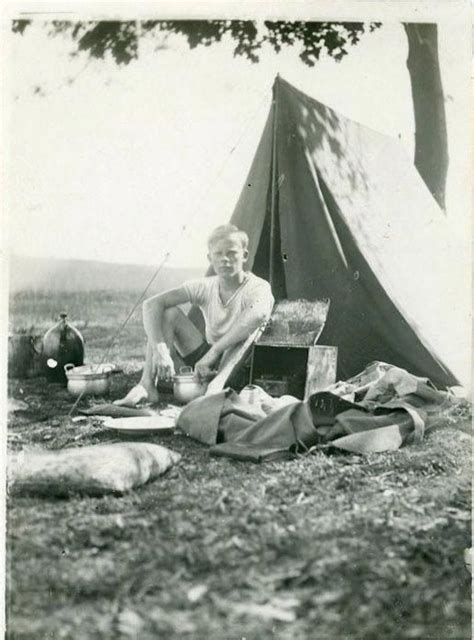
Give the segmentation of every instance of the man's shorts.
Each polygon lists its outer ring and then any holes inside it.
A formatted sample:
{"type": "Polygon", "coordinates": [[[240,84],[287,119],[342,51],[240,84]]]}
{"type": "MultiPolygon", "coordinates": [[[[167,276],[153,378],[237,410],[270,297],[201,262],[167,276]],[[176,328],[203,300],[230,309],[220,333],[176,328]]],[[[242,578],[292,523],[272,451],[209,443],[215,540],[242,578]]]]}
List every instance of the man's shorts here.
{"type": "Polygon", "coordinates": [[[182,357],[182,358],[186,365],[194,368],[195,364],[210,350],[211,346],[204,340],[203,343],[196,349],[192,352],[186,356],[182,357]]]}

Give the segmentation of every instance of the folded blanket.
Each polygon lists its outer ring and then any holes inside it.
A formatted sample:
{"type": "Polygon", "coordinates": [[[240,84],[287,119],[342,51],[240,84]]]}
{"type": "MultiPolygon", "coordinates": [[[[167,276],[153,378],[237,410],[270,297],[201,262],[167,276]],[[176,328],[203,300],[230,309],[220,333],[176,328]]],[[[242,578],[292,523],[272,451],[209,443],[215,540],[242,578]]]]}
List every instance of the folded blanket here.
{"type": "Polygon", "coordinates": [[[147,407],[140,408],[119,406],[114,404],[102,404],[93,406],[88,409],[78,409],[79,413],[90,416],[94,415],[115,417],[153,416],[158,415],[160,411],[147,407]]]}
{"type": "Polygon", "coordinates": [[[241,461],[248,461],[256,463],[268,462],[292,459],[296,456],[285,448],[270,448],[254,445],[247,445],[240,443],[223,443],[210,448],[209,452],[212,457],[227,457],[241,461]]]}
{"type": "Polygon", "coordinates": [[[257,413],[231,389],[206,397],[197,399],[184,408],[178,421],[178,426],[187,434],[208,445],[215,445],[213,452],[224,446],[219,443],[237,443],[249,446],[284,449],[301,452],[314,446],[330,444],[340,449],[356,453],[365,453],[395,450],[404,445],[422,442],[425,431],[438,420],[439,413],[449,402],[449,396],[434,389],[429,383],[396,368],[379,386],[380,399],[357,402],[351,402],[329,392],[318,392],[304,402],[298,402],[282,407],[262,418],[261,413],[257,413]]]}

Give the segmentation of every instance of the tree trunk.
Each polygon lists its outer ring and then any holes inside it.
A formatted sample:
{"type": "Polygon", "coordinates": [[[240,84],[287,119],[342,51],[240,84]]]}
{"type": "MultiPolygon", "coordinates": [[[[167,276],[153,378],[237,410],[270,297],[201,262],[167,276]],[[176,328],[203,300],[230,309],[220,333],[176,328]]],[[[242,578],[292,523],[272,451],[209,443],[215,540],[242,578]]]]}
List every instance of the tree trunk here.
{"type": "Polygon", "coordinates": [[[448,151],[446,116],[438,53],[438,37],[436,24],[420,24],[408,23],[404,25],[409,47],[408,51],[407,66],[410,75],[415,121],[415,165],[424,181],[441,208],[445,210],[445,189],[449,158],[448,151]]]}

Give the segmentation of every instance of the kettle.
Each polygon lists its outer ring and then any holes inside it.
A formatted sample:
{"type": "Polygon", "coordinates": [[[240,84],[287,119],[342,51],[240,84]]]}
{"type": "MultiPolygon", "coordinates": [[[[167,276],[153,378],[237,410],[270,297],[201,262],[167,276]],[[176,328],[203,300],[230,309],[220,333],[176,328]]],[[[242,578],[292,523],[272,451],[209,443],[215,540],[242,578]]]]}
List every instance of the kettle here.
{"type": "Polygon", "coordinates": [[[196,398],[204,395],[207,389],[208,383],[205,381],[193,371],[192,367],[186,366],[180,368],[180,373],[174,376],[173,392],[175,399],[184,404],[186,404],[196,398]]]}
{"type": "Polygon", "coordinates": [[[84,362],[84,341],[82,336],[78,330],[67,321],[67,313],[61,313],[59,322],[47,331],[43,338],[43,360],[47,378],[49,382],[58,382],[66,384],[67,380],[64,365],[70,363],[76,366],[81,366],[84,362]]]}

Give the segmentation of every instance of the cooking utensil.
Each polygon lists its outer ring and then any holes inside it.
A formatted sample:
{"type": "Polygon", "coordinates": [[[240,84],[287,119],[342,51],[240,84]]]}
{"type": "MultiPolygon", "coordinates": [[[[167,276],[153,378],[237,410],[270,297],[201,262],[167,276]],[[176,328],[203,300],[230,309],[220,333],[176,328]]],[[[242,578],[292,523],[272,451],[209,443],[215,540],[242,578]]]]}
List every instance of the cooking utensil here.
{"type": "Polygon", "coordinates": [[[71,362],[63,366],[67,380],[67,388],[69,393],[74,396],[85,395],[104,395],[108,393],[110,388],[110,377],[112,369],[110,365],[86,365],[75,367],[71,362]]]}
{"type": "Polygon", "coordinates": [[[196,398],[204,395],[207,389],[208,381],[204,380],[188,366],[180,367],[180,373],[174,376],[173,392],[176,399],[182,403],[188,403],[196,398]]]}

